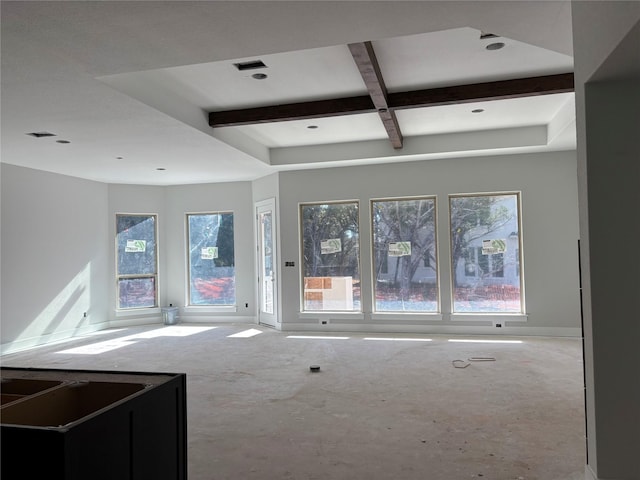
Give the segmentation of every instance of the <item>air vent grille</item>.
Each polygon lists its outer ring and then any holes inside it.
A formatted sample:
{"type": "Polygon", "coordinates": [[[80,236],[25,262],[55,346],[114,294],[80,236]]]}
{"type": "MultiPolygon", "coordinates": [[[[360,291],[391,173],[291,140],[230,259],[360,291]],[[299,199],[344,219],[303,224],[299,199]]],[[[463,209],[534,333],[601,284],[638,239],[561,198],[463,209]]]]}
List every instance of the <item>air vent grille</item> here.
{"type": "Polygon", "coordinates": [[[56,136],[55,134],[48,132],[32,132],[25,134],[36,138],[51,137],[56,136]]]}
{"type": "Polygon", "coordinates": [[[267,66],[260,60],[252,60],[254,61],[250,61],[238,63],[234,63],[234,66],[240,71],[250,70],[263,68],[267,68],[267,66]]]}

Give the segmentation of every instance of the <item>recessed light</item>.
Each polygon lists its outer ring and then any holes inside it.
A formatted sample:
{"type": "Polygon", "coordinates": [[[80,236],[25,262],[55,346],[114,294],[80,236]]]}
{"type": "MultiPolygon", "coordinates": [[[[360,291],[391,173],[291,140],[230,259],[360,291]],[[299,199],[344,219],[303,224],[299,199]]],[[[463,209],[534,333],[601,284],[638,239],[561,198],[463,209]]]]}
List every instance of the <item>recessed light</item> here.
{"type": "Polygon", "coordinates": [[[316,125],[308,125],[307,128],[310,129],[316,129],[319,127],[316,125]]]}
{"type": "Polygon", "coordinates": [[[484,112],[484,109],[478,108],[479,109],[475,109],[470,112],[474,113],[480,113],[484,112]]]}
{"type": "Polygon", "coordinates": [[[488,50],[498,50],[503,48],[504,46],[505,48],[505,43],[501,42],[497,42],[489,44],[485,47],[488,50]]]}
{"type": "Polygon", "coordinates": [[[66,140],[56,140],[56,143],[65,144],[67,144],[72,143],[70,141],[66,140]]]}
{"type": "Polygon", "coordinates": [[[121,160],[124,158],[121,156],[117,156],[116,159],[121,160]]]}
{"type": "Polygon", "coordinates": [[[256,73],[252,75],[252,78],[259,80],[262,80],[267,78],[267,75],[263,73],[256,73]]]}
{"type": "Polygon", "coordinates": [[[165,168],[160,167],[155,169],[158,171],[164,171],[167,169],[165,168]]]}

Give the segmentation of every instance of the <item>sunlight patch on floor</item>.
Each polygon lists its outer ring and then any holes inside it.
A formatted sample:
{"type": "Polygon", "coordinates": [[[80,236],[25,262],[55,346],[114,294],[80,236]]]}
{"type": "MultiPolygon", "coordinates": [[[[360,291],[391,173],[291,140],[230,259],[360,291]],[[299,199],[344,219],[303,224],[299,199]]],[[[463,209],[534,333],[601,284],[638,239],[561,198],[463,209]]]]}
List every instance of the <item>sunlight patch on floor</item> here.
{"type": "Polygon", "coordinates": [[[381,341],[397,341],[420,342],[430,342],[433,340],[429,338],[414,338],[392,337],[366,337],[362,340],[381,341]]]}
{"type": "Polygon", "coordinates": [[[248,330],[247,330],[230,335],[229,334],[227,338],[249,338],[257,335],[263,333],[262,331],[255,329],[250,329],[248,330]]]}
{"type": "MultiPolygon", "coordinates": [[[[167,326],[161,328],[108,340],[87,345],[55,352],[61,354],[79,354],[92,355],[99,354],[134,344],[141,340],[145,340],[162,337],[185,337],[217,328],[217,327],[178,326],[177,326],[167,326]]],[[[126,331],[125,328],[120,331],[126,331]]],[[[108,332],[113,334],[113,331],[108,332]]]]}
{"type": "Polygon", "coordinates": [[[508,344],[521,344],[524,342],[520,340],[503,340],[481,339],[449,339],[448,342],[457,343],[485,343],[508,344]]]}

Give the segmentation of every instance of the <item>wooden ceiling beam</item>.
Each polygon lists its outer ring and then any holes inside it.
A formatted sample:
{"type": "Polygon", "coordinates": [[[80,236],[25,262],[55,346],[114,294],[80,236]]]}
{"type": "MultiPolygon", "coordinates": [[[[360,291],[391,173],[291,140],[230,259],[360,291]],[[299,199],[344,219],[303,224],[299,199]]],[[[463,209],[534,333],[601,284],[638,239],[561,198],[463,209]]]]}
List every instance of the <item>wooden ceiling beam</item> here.
{"type": "Polygon", "coordinates": [[[387,91],[373,47],[371,42],[349,44],[348,46],[372,100],[373,104],[381,119],[391,143],[395,149],[402,149],[403,137],[394,111],[389,108],[387,97],[387,91]]]}
{"type": "Polygon", "coordinates": [[[340,116],[352,114],[369,113],[376,111],[370,96],[359,96],[339,99],[322,100],[242,109],[212,112],[209,113],[209,126],[216,127],[238,126],[285,121],[310,119],[334,116],[340,116]]]}
{"type": "Polygon", "coordinates": [[[574,77],[573,73],[562,74],[488,82],[457,86],[436,88],[405,92],[389,93],[388,100],[391,108],[398,109],[417,108],[444,105],[448,105],[526,97],[570,92],[574,92],[574,77]]]}
{"type": "MultiPolygon", "coordinates": [[[[387,108],[392,110],[467,103],[526,97],[539,95],[574,92],[574,77],[573,73],[561,74],[526,78],[420,90],[405,92],[387,93],[387,108]]],[[[209,112],[209,126],[214,127],[236,126],[281,121],[299,120],[353,114],[377,112],[371,96],[362,96],[252,108],[214,112],[209,112]]]]}

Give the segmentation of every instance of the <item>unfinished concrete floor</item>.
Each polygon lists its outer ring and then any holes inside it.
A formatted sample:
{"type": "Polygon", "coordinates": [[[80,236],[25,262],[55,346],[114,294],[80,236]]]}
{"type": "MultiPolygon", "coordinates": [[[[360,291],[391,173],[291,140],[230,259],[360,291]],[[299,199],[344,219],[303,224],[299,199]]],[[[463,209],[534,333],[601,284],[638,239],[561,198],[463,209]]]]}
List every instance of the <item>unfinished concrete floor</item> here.
{"type": "Polygon", "coordinates": [[[323,334],[342,338],[289,338],[293,335],[321,336],[279,331],[252,325],[179,325],[169,326],[155,325],[113,330],[2,357],[3,367],[20,367],[167,372],[187,374],[188,416],[188,467],[190,480],[350,479],[452,480],[481,478],[485,480],[584,480],[585,450],[584,402],[581,340],[564,338],[454,336],[394,334],[323,334]],[[491,343],[487,340],[519,340],[523,343],[491,343]],[[229,337],[252,329],[254,336],[229,337]],[[474,357],[488,357],[495,361],[467,361],[474,357]],[[318,374],[310,371],[312,363],[321,366],[318,374]],[[476,339],[480,343],[452,342],[463,339],[476,339]]]}

